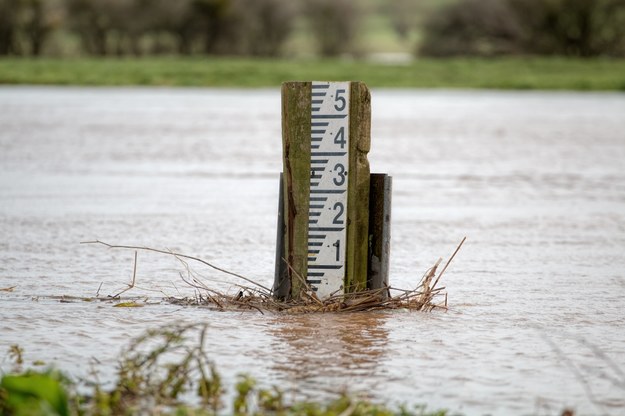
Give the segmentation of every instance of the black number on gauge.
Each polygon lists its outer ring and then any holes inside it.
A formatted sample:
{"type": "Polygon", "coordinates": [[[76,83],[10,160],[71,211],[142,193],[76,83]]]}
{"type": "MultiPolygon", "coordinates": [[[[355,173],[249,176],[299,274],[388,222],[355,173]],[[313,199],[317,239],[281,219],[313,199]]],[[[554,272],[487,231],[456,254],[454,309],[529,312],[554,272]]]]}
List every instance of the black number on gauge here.
{"type": "Polygon", "coordinates": [[[340,186],[344,184],[346,179],[346,173],[345,168],[342,163],[337,163],[334,168],[334,170],[338,175],[338,177],[333,178],[333,181],[336,186],[340,186]]]}
{"type": "Polygon", "coordinates": [[[335,102],[339,102],[340,104],[341,105],[335,104],[334,107],[336,111],[343,111],[346,107],[346,100],[345,98],[340,96],[340,94],[344,93],[347,91],[344,89],[337,89],[335,97],[335,102]]]}
{"type": "Polygon", "coordinates": [[[335,248],[336,246],[336,261],[338,262],[340,259],[340,240],[337,240],[333,245],[335,248]]]}
{"type": "Polygon", "coordinates": [[[340,146],[342,150],[345,146],[346,142],[345,138],[344,127],[340,127],[340,128],[335,136],[334,141],[334,143],[340,145],[340,146]]]}
{"type": "Polygon", "coordinates": [[[344,224],[344,220],[340,217],[342,217],[344,213],[344,206],[342,202],[336,202],[333,207],[334,211],[338,211],[333,220],[333,224],[337,224],[340,225],[344,224]]]}

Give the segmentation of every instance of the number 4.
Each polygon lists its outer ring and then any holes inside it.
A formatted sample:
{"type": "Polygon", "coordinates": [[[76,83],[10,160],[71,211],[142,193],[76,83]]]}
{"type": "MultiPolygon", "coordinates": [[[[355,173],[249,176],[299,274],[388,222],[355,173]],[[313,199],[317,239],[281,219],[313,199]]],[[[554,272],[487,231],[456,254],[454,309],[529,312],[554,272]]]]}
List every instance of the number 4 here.
{"type": "Polygon", "coordinates": [[[343,149],[346,143],[344,129],[344,127],[340,127],[340,128],[335,136],[334,141],[334,143],[340,145],[341,147],[341,149],[343,149]]]}

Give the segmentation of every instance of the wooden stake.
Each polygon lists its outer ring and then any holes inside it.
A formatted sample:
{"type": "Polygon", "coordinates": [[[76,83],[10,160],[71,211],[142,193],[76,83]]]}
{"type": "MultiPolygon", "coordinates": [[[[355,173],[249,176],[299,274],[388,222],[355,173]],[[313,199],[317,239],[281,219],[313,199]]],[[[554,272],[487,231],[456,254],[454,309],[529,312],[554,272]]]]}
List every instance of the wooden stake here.
{"type": "Polygon", "coordinates": [[[307,276],[307,261],[308,253],[307,242],[311,146],[310,148],[311,125],[311,82],[288,82],[282,84],[282,130],[283,152],[283,172],[285,228],[284,256],[289,266],[289,279],[291,283],[291,294],[297,296],[304,288],[299,279],[294,278],[293,271],[301,276],[307,276]]]}
{"type": "MultiPolygon", "coordinates": [[[[283,208],[285,231],[283,235],[284,257],[287,261],[291,296],[297,296],[303,287],[300,279],[293,278],[295,273],[301,276],[307,276],[311,161],[311,82],[287,82],[282,85],[282,133],[283,155],[283,208]]],[[[350,82],[349,139],[349,165],[347,169],[348,180],[346,218],[346,246],[344,288],[345,292],[358,292],[366,290],[367,284],[369,233],[369,178],[370,172],[367,157],[370,147],[370,124],[371,120],[370,93],[365,84],[360,82],[350,82]]]]}
{"type": "Polygon", "coordinates": [[[390,232],[391,222],[391,206],[392,184],[392,177],[386,174],[370,174],[369,229],[370,240],[369,253],[369,266],[367,285],[367,289],[377,289],[389,287],[390,232]]]}
{"type": "Polygon", "coordinates": [[[368,262],[368,247],[370,169],[367,157],[371,143],[370,135],[371,115],[371,99],[369,90],[363,82],[351,82],[350,111],[350,157],[347,220],[347,250],[345,288],[347,292],[358,292],[366,290],[367,286],[368,262]]]}

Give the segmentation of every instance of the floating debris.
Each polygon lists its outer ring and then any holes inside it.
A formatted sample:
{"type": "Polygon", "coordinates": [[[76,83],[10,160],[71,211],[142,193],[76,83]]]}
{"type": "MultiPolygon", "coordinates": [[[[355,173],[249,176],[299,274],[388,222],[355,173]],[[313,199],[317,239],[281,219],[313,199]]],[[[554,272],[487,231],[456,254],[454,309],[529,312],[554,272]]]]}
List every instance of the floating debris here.
{"type": "MultiPolygon", "coordinates": [[[[437,309],[447,310],[447,294],[444,286],[438,286],[442,276],[465,241],[466,237],[461,241],[452,255],[438,273],[442,258],[425,272],[415,289],[400,289],[389,286],[379,289],[334,295],[322,300],[317,297],[315,293],[308,285],[304,286],[299,296],[284,300],[276,299],[272,290],[248,278],[216,266],[202,259],[179,253],[147,247],[109,244],[98,240],[82,243],[86,244],[99,244],[111,249],[128,249],[135,250],[135,258],[132,282],[124,292],[133,288],[136,280],[136,251],[149,251],[174,256],[184,266],[186,273],[179,273],[183,282],[197,291],[195,297],[166,297],[162,300],[173,305],[210,307],[219,310],[251,310],[263,313],[267,312],[300,314],[305,313],[335,313],[401,309],[427,312],[437,309]],[[238,288],[236,294],[223,293],[209,286],[190,268],[188,260],[196,261],[211,268],[242,280],[252,286],[234,285],[238,288]]],[[[145,305],[134,302],[116,303],[114,307],[140,307],[145,305]]],[[[118,294],[112,298],[119,299],[118,294]]]]}

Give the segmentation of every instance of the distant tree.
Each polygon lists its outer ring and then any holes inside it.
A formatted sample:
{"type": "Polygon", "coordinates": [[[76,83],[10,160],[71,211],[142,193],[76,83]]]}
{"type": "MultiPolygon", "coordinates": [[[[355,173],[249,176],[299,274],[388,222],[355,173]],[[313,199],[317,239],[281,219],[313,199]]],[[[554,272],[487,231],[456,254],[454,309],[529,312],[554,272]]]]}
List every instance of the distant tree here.
{"type": "Polygon", "coordinates": [[[425,55],[435,56],[458,55],[478,55],[483,56],[518,53],[526,54],[563,55],[587,57],[603,55],[625,55],[625,0],[464,0],[439,9],[428,18],[424,26],[424,40],[419,52],[425,55]]]}
{"type": "Polygon", "coordinates": [[[186,55],[193,53],[193,45],[202,36],[202,22],[200,18],[194,10],[192,6],[192,0],[180,0],[175,3],[175,7],[170,0],[158,0],[162,3],[168,4],[174,7],[162,7],[163,14],[167,13],[170,16],[162,21],[162,29],[166,30],[174,35],[176,40],[178,53],[186,55]]]}
{"type": "Polygon", "coordinates": [[[220,50],[220,46],[227,37],[232,37],[233,30],[231,24],[233,18],[232,9],[232,0],[193,0],[192,7],[199,20],[199,25],[202,32],[203,48],[204,53],[208,54],[223,53],[223,50],[220,50]]]}
{"type": "Polygon", "coordinates": [[[234,4],[237,0],[66,0],[69,19],[68,27],[81,38],[83,48],[87,53],[96,55],[117,54],[168,53],[191,54],[198,49],[207,54],[242,53],[242,40],[245,33],[256,29],[256,24],[247,27],[240,12],[249,9],[257,10],[261,13],[260,20],[264,19],[263,9],[258,7],[272,0],[260,0],[242,5],[238,11],[234,4]]]}
{"type": "Polygon", "coordinates": [[[139,43],[141,38],[149,29],[148,17],[151,16],[151,5],[144,0],[66,0],[66,20],[68,29],[79,36],[84,52],[93,55],[108,55],[112,54],[123,55],[131,53],[138,55],[142,53],[139,43]]]}
{"type": "Polygon", "coordinates": [[[585,57],[601,55],[622,55],[625,42],[625,0],[507,0],[511,6],[518,21],[526,30],[523,42],[524,49],[529,53],[570,55],[585,57]]]}
{"type": "Polygon", "coordinates": [[[46,41],[53,30],[62,24],[62,6],[58,0],[0,0],[0,55],[14,54],[19,55],[40,55],[46,41]]]}
{"type": "Polygon", "coordinates": [[[199,18],[193,9],[193,0],[133,0],[133,21],[128,24],[129,37],[149,36],[155,38],[162,34],[167,34],[172,37],[175,47],[175,52],[186,55],[192,53],[194,43],[201,34],[201,30],[199,18]]]}
{"type": "Polygon", "coordinates": [[[522,29],[519,25],[509,4],[504,0],[464,0],[436,10],[426,21],[424,25],[424,39],[420,50],[421,54],[432,56],[471,55],[488,56],[513,53],[519,52],[519,40],[522,36],[522,29]]]}
{"type": "Polygon", "coordinates": [[[112,29],[110,7],[104,2],[96,0],[67,0],[67,10],[69,29],[79,35],[84,51],[90,54],[99,55],[106,55],[108,51],[107,44],[107,38],[112,29]]]}
{"type": "Polygon", "coordinates": [[[416,27],[417,23],[419,9],[420,7],[419,2],[415,2],[414,0],[391,0],[388,5],[388,13],[393,29],[401,39],[406,40],[408,37],[410,32],[416,27]]]}
{"type": "Polygon", "coordinates": [[[19,24],[19,15],[21,14],[22,4],[21,0],[0,0],[0,55],[8,55],[16,53],[16,41],[19,24]]]}
{"type": "Polygon", "coordinates": [[[625,0],[604,0],[605,4],[601,9],[601,14],[595,18],[595,26],[598,30],[593,40],[593,48],[596,53],[600,54],[605,53],[610,55],[624,57],[625,55],[625,0]]]}
{"type": "Polygon", "coordinates": [[[352,52],[355,42],[360,18],[359,14],[358,3],[351,0],[304,0],[304,12],[309,22],[313,34],[317,42],[319,49],[319,53],[323,56],[335,56],[345,53],[352,52]]]}
{"type": "Polygon", "coordinates": [[[256,56],[277,56],[281,54],[283,46],[293,29],[293,22],[297,13],[292,1],[284,0],[257,0],[250,2],[247,0],[237,0],[237,9],[242,17],[240,29],[242,33],[244,48],[244,53],[256,56]]]}
{"type": "Polygon", "coordinates": [[[25,40],[28,44],[28,48],[31,54],[36,56],[40,55],[46,42],[53,30],[61,26],[62,20],[62,7],[58,1],[50,0],[20,0],[23,2],[22,19],[22,29],[25,40]]]}

